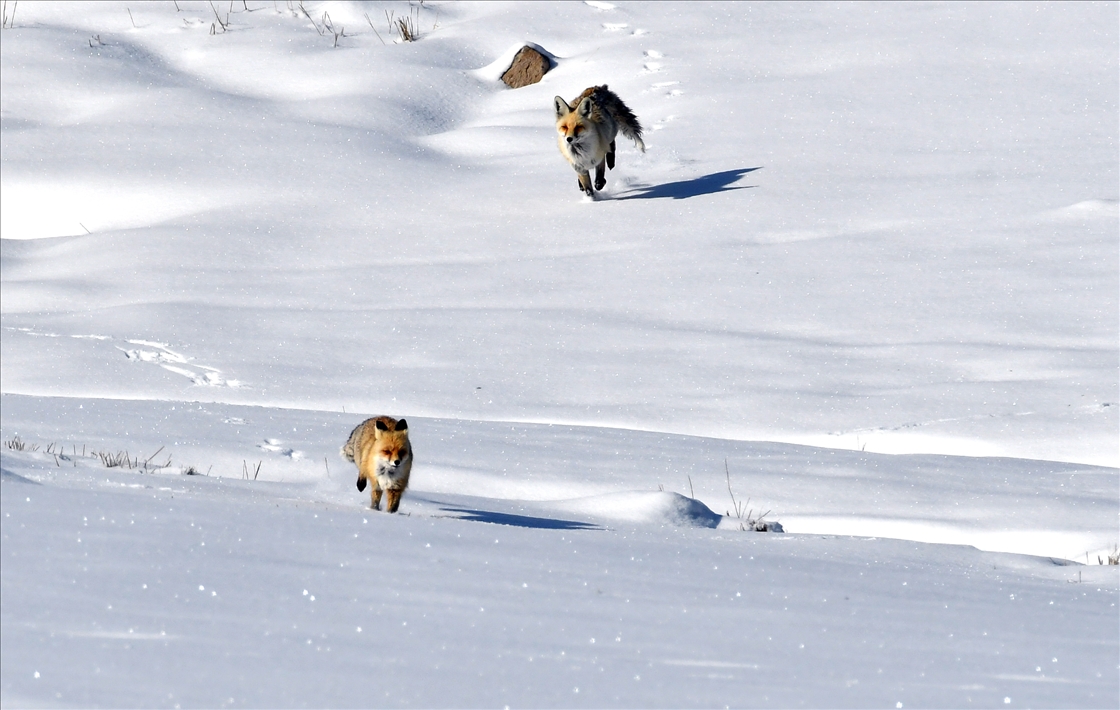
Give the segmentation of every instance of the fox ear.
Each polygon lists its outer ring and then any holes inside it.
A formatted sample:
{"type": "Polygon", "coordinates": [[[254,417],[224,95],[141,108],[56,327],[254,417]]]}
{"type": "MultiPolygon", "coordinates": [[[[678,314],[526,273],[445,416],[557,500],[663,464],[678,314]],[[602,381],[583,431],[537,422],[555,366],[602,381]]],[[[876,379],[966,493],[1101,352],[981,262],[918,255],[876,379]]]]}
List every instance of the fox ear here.
{"type": "Polygon", "coordinates": [[[401,419],[397,421],[395,430],[398,432],[407,430],[407,423],[405,419],[401,419]]]}
{"type": "Polygon", "coordinates": [[[592,111],[592,102],[590,97],[589,97],[582,100],[576,110],[581,117],[589,117],[592,111]]]}
{"type": "Polygon", "coordinates": [[[554,106],[557,118],[561,118],[569,113],[570,113],[570,108],[567,102],[561,96],[556,96],[554,99],[554,106]]]}
{"type": "Polygon", "coordinates": [[[375,425],[377,430],[382,431],[388,431],[388,427],[384,422],[380,420],[376,420],[375,425]]]}
{"type": "Polygon", "coordinates": [[[356,486],[359,492],[364,491],[367,483],[365,477],[359,476],[356,483],[356,486]]]}

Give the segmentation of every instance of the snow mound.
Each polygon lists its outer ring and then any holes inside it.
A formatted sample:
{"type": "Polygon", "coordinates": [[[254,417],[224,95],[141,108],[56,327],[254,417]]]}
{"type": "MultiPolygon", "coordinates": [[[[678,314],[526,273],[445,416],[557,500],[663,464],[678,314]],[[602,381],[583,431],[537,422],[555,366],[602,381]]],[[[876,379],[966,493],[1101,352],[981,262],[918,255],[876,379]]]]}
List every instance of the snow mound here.
{"type": "Polygon", "coordinates": [[[1114,218],[1120,215],[1120,204],[1117,200],[1101,199],[1089,199],[1050,212],[1049,215],[1056,218],[1076,219],[1097,217],[1114,218]]]}
{"type": "Polygon", "coordinates": [[[553,507],[570,513],[624,522],[666,524],[682,527],[716,528],[723,518],[698,500],[671,492],[647,492],[633,491],[600,495],[558,502],[553,507]]]}

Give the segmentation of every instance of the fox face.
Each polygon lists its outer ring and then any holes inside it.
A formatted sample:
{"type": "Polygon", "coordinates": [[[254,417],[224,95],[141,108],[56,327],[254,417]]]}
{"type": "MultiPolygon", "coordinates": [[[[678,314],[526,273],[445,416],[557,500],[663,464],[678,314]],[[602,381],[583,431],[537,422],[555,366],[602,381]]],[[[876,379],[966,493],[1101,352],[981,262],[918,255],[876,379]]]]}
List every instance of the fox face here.
{"type": "Polygon", "coordinates": [[[558,121],[557,128],[560,138],[567,146],[570,153],[579,154],[587,141],[590,136],[588,132],[589,126],[585,125],[579,116],[575,112],[570,112],[558,121]]]}
{"type": "Polygon", "coordinates": [[[396,479],[405,476],[405,464],[411,462],[411,455],[406,432],[379,432],[380,434],[375,443],[374,456],[376,474],[378,478],[396,479]]]}
{"type": "Polygon", "coordinates": [[[596,169],[604,160],[609,150],[613,136],[607,135],[612,127],[595,114],[594,107],[590,99],[583,99],[574,111],[561,97],[556,97],[555,102],[557,117],[558,144],[562,153],[577,172],[586,172],[596,169]]]}

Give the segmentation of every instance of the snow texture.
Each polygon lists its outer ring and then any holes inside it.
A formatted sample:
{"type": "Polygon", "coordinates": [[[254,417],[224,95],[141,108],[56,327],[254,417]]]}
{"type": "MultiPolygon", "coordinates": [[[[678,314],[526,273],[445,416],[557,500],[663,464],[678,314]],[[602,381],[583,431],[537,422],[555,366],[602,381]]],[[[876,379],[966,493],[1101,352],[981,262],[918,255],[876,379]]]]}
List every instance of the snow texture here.
{"type": "Polygon", "coordinates": [[[0,705],[17,706],[1105,707],[1120,706],[1119,566],[1101,565],[1120,543],[1120,141],[1120,10],[1117,5],[245,2],[5,4],[0,92],[0,503],[0,705]],[[605,191],[588,201],[554,146],[552,100],[606,82],[643,121],[647,153],[622,142],[605,191]],[[398,515],[371,511],[338,447],[364,417],[407,417],[417,460],[398,515]],[[555,65],[539,84],[511,91],[497,79],[522,45],[536,46],[555,65]],[[401,42],[389,19],[411,17],[420,39],[401,42]]]}

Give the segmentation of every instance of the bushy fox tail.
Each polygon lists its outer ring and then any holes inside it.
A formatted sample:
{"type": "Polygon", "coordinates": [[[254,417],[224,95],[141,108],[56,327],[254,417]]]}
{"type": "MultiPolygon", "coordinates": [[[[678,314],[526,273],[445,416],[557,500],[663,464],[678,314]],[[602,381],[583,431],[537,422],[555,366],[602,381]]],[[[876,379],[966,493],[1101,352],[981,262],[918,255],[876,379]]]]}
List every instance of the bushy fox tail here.
{"type": "Polygon", "coordinates": [[[645,153],[645,146],[642,137],[642,127],[638,119],[628,106],[623,102],[619,96],[612,91],[605,85],[593,87],[590,92],[593,102],[607,110],[614,119],[621,133],[626,137],[632,140],[641,151],[645,153]]]}
{"type": "Polygon", "coordinates": [[[363,425],[359,424],[352,432],[347,442],[340,450],[340,454],[351,463],[355,463],[355,450],[358,434],[363,425]]]}

